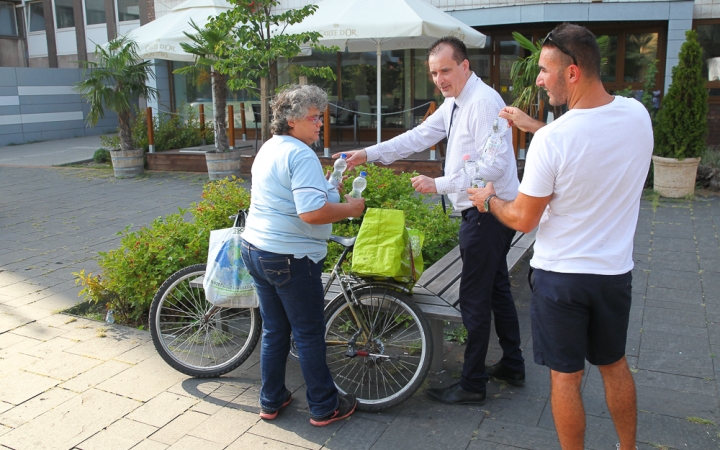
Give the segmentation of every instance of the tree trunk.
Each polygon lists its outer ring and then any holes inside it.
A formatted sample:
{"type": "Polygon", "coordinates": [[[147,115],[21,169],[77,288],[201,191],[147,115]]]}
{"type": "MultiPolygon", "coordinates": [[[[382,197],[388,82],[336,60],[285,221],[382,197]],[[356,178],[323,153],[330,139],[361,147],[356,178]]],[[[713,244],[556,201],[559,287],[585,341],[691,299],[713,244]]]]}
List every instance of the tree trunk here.
{"type": "Polygon", "coordinates": [[[260,77],[261,115],[262,123],[261,130],[261,139],[263,143],[269,139],[269,88],[268,77],[260,77]]]}
{"type": "Polygon", "coordinates": [[[271,97],[275,95],[277,87],[278,73],[278,66],[277,61],[274,61],[270,64],[269,71],[268,90],[271,97]]]}
{"type": "Polygon", "coordinates": [[[213,85],[212,85],[214,104],[214,119],[215,147],[218,152],[224,152],[229,150],[229,145],[226,130],[226,121],[227,117],[226,108],[227,86],[227,81],[226,76],[216,71],[212,70],[213,85]]]}
{"type": "Polygon", "coordinates": [[[124,113],[118,113],[119,127],[119,134],[120,140],[121,150],[130,150],[134,148],[132,140],[131,123],[131,115],[128,111],[124,113]]]}

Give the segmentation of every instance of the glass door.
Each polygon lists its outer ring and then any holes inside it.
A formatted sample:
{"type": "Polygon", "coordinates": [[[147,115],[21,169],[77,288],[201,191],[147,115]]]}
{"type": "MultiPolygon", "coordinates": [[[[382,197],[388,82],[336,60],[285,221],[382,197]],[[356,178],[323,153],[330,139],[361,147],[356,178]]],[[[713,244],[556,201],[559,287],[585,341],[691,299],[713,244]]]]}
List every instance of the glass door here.
{"type": "Polygon", "coordinates": [[[501,96],[507,105],[511,104],[514,99],[514,95],[512,91],[512,81],[510,75],[512,65],[515,61],[524,56],[523,50],[517,42],[510,36],[496,36],[493,42],[493,71],[492,83],[493,87],[501,96]]]}

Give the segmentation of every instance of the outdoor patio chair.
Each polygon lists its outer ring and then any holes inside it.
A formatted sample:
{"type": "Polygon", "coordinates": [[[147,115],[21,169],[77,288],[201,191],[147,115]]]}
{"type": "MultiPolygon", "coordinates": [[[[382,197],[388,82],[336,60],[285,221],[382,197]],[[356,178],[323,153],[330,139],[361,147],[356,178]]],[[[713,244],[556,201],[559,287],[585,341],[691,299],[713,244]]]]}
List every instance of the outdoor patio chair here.
{"type": "Polygon", "coordinates": [[[424,117],[428,110],[430,105],[426,104],[432,101],[436,102],[436,108],[440,106],[437,103],[435,99],[415,99],[413,102],[413,107],[417,107],[417,109],[413,109],[413,122],[412,126],[414,127],[422,123],[424,117]],[[420,105],[424,105],[419,108],[420,105]]]}
{"type": "Polygon", "coordinates": [[[331,122],[331,128],[336,130],[337,143],[339,143],[342,138],[342,134],[341,130],[346,129],[352,129],[355,144],[358,145],[359,143],[357,136],[358,124],[358,116],[356,112],[358,109],[358,101],[351,100],[349,101],[338,101],[334,103],[329,103],[330,111],[330,116],[335,119],[333,124],[331,122]]]}

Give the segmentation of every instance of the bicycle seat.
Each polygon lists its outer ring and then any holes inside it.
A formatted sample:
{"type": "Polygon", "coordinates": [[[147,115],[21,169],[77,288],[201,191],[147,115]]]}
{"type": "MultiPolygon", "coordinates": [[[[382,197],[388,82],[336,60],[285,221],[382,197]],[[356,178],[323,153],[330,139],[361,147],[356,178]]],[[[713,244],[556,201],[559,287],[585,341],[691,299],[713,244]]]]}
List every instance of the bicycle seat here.
{"type": "Polygon", "coordinates": [[[356,240],[356,237],[344,237],[333,235],[331,235],[329,239],[330,241],[335,242],[345,247],[349,247],[353,246],[356,240]]]}

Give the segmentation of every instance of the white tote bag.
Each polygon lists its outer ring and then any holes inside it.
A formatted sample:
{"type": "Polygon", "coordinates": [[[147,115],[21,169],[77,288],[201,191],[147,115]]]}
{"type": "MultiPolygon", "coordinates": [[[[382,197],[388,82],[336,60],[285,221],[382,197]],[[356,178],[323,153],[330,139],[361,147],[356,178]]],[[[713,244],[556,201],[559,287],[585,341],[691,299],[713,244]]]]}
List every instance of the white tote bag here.
{"type": "Polygon", "coordinates": [[[209,302],[218,307],[235,308],[255,308],[260,306],[256,293],[254,281],[246,268],[241,255],[241,234],[244,228],[238,227],[211,231],[207,267],[203,282],[206,298],[209,302]]]}

